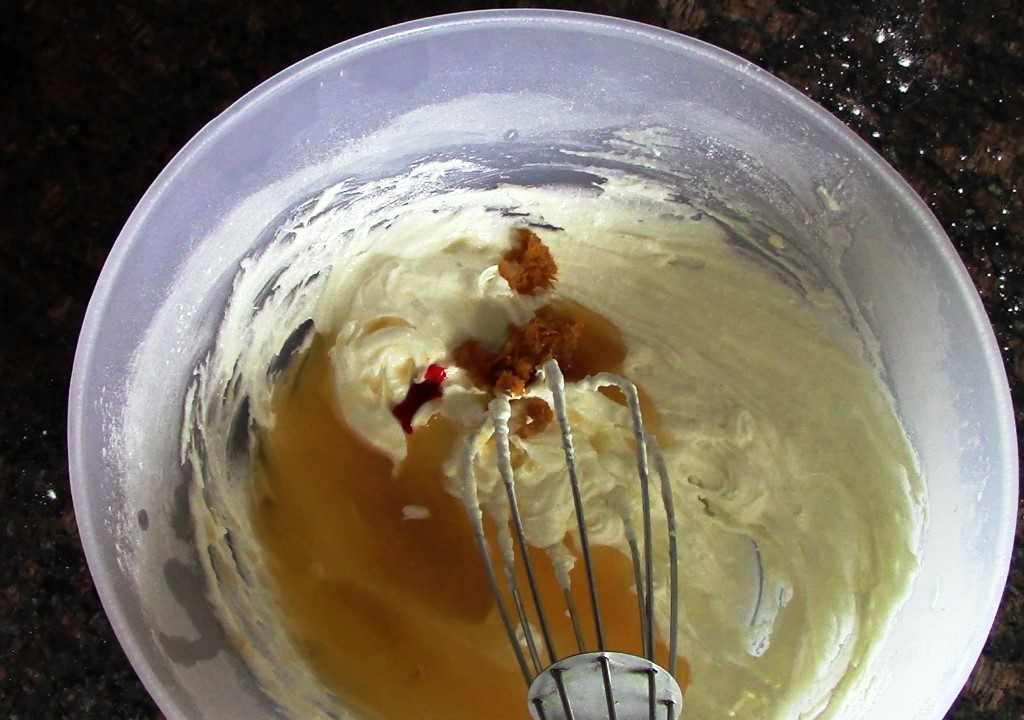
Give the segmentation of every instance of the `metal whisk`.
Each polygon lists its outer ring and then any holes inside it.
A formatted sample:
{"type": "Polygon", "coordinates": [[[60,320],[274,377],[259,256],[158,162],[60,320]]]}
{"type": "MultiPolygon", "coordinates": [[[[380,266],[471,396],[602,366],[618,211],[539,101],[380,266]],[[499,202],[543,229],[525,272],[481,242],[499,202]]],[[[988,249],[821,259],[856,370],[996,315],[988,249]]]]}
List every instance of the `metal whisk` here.
{"type": "MultiPolygon", "coordinates": [[[[677,656],[678,594],[676,531],[671,489],[664,460],[655,438],[644,429],[637,388],[631,381],[605,372],[579,381],[587,389],[616,386],[624,393],[631,418],[642,503],[642,549],[630,518],[623,516],[624,535],[631,552],[639,610],[639,629],[642,637],[643,657],[607,649],[573,442],[566,406],[564,377],[556,362],[550,359],[543,368],[561,434],[587,584],[587,592],[593,613],[596,647],[586,647],[567,572],[556,572],[576,638],[576,648],[560,656],[553,643],[546,609],[541,600],[519,510],[509,444],[510,400],[504,395],[496,397],[488,407],[488,418],[468,441],[460,462],[465,502],[504,627],[528,687],[527,703],[534,720],[637,720],[641,718],[675,720],[682,711],[682,692],[674,677],[677,656]],[[489,438],[489,428],[495,437],[499,473],[506,489],[512,531],[498,534],[506,584],[514,609],[510,610],[495,570],[485,533],[473,466],[483,442],[489,438]],[[650,468],[651,458],[659,478],[668,531],[670,604],[668,669],[655,663],[655,636],[650,468]],[[526,595],[516,578],[514,545],[518,547],[528,586],[526,595]],[[527,617],[527,603],[532,604],[540,631],[534,629],[527,617]]],[[[506,518],[498,517],[499,526],[507,528],[506,518]]]]}

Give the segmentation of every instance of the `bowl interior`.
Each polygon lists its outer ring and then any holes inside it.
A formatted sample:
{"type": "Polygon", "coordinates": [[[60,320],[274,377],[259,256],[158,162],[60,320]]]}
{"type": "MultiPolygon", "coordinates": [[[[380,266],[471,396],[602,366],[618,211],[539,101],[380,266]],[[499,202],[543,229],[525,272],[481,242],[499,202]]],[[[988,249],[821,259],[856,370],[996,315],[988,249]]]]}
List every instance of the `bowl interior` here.
{"type": "Polygon", "coordinates": [[[278,718],[225,639],[205,597],[191,539],[184,476],[178,458],[183,398],[193,368],[212,338],[240,261],[263,243],[283,213],[335,182],[379,177],[422,157],[471,157],[486,169],[443,181],[461,183],[584,181],[579,160],[564,153],[629,142],[636,129],[657,130],[658,142],[637,145],[636,164],[652,153],[670,153],[680,194],[752,213],[786,236],[858,308],[877,343],[887,381],[921,462],[928,487],[929,523],[923,535],[921,572],[879,655],[861,717],[935,720],[943,716],[972,667],[989,630],[1006,576],[1016,511],[1016,446],[1006,381],[989,325],[963,266],[932,216],[896,173],[838,121],[770,75],[722,51],[684,37],[628,22],[568,13],[503,11],[458,15],[407,24],[341,44],[292,67],[253,91],[205,128],[168,166],[135,209],[102,272],[83,327],[73,374],[69,436],[73,493],[82,537],[103,603],[134,666],[168,718],[278,718]]]}

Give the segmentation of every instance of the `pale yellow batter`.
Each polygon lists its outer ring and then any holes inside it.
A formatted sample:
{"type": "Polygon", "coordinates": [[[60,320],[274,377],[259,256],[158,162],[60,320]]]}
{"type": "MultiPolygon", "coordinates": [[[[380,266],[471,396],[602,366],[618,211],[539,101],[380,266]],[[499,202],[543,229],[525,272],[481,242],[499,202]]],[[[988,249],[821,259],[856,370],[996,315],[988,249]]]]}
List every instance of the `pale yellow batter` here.
{"type": "MultiPolygon", "coordinates": [[[[335,211],[301,228],[315,256],[332,258],[327,282],[291,303],[289,311],[304,303],[318,333],[337,337],[331,356],[336,410],[356,433],[396,463],[405,457],[407,438],[390,411],[429,364],[448,361],[450,349],[468,337],[498,340],[508,322],[522,324],[548,298],[515,295],[495,270],[516,226],[533,223],[561,266],[554,296],[576,301],[618,326],[628,351],[622,371],[651,397],[657,408],[681,531],[680,650],[693,669],[683,717],[687,720],[841,718],[915,572],[923,487],[909,443],[879,377],[836,294],[809,281],[787,264],[784,242],[775,241],[772,263],[729,237],[718,222],[674,202],[655,186],[611,182],[598,194],[541,189],[499,188],[423,199],[392,213],[383,226],[335,211]]],[[[295,717],[316,717],[335,702],[310,674],[296,669],[285,683],[279,668],[295,662],[254,543],[248,555],[257,584],[239,583],[213,593],[225,624],[238,632],[255,672],[295,717]],[[240,620],[255,612],[259,624],[240,620]]],[[[568,388],[595,542],[621,547],[621,530],[609,505],[636,501],[637,487],[624,409],[601,394],[568,388]]],[[[572,532],[574,522],[558,436],[550,430],[515,444],[522,461],[516,478],[530,541],[545,547],[572,532]]],[[[206,477],[192,498],[201,539],[214,548],[231,525],[236,546],[247,543],[252,529],[235,504],[246,497],[227,466],[222,477],[206,477]]],[[[480,422],[480,391],[457,370],[449,375],[442,398],[425,406],[413,422],[419,427],[438,412],[466,433],[480,422]]],[[[478,462],[477,475],[485,500],[496,485],[492,459],[485,453],[478,462]]],[[[255,423],[273,426],[268,393],[250,398],[255,423]]],[[[237,349],[219,359],[225,369],[238,359],[258,365],[259,349],[237,349]]],[[[662,565],[656,590],[661,619],[669,613],[662,565]]],[[[280,330],[266,342],[265,358],[280,348],[280,330]]]]}

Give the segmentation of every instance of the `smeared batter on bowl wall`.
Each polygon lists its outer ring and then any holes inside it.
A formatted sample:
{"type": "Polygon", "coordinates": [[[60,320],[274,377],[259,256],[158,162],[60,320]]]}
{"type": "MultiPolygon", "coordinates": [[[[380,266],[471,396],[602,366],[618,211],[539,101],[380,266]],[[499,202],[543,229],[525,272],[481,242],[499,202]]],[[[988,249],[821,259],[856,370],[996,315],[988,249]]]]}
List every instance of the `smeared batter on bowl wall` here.
{"type": "MultiPolygon", "coordinates": [[[[301,592],[281,580],[296,577],[275,539],[271,508],[286,487],[265,472],[273,436],[286,431],[279,389],[303,387],[384,464],[386,475],[416,453],[417,438],[443,424],[455,438],[480,420],[482,390],[451,363],[451,350],[469,337],[498,344],[509,323],[520,325],[552,299],[575,302],[618,330],[625,353],[620,370],[641,386],[657,411],[682,530],[680,651],[690,667],[684,718],[838,718],[856,695],[878,642],[913,579],[923,508],[923,483],[889,398],[840,298],[788,253],[785,241],[756,244],[720,218],[673,200],[670,190],[622,175],[589,190],[506,187],[432,195],[428,178],[447,169],[421,165],[413,175],[361,188],[336,187],[295,215],[272,244],[241,271],[215,347],[199,369],[187,403],[182,455],[193,468],[192,507],[212,597],[227,630],[270,693],[292,717],[344,716],[351,707],[330,688],[353,694],[325,660],[331,649],[312,647],[303,622],[339,567],[330,563],[336,506],[304,516],[309,585],[301,592]],[[556,288],[531,297],[514,292],[496,269],[521,227],[532,227],[560,264],[556,288]],[[413,416],[411,435],[396,420],[393,409],[436,362],[449,366],[441,395],[413,416]],[[756,544],[765,576],[761,602],[752,603],[751,540],[756,544]],[[319,389],[301,385],[311,368],[322,373],[319,389]]],[[[590,439],[582,456],[589,500],[598,508],[635,500],[632,451],[617,439],[627,426],[622,407],[603,395],[570,389],[569,402],[578,414],[576,436],[590,439]]],[[[522,460],[517,474],[530,542],[546,547],[573,533],[558,437],[542,432],[516,442],[522,460]]],[[[622,541],[610,509],[592,514],[596,542],[616,549],[622,541]]],[[[408,503],[396,523],[426,527],[444,514],[427,503],[408,503]]],[[[489,622],[485,594],[476,606],[472,585],[451,597],[477,623],[489,622]]],[[[500,637],[483,651],[497,672],[514,661],[500,637]]],[[[484,456],[477,472],[485,496],[497,477],[484,456]]],[[[439,503],[456,488],[442,475],[430,499],[439,503]]],[[[660,616],[668,613],[662,567],[657,587],[660,616]]],[[[369,532],[367,553],[392,539],[369,532]]],[[[328,497],[307,488],[306,509],[328,497]]],[[[467,569],[474,551],[466,542],[467,569]]]]}

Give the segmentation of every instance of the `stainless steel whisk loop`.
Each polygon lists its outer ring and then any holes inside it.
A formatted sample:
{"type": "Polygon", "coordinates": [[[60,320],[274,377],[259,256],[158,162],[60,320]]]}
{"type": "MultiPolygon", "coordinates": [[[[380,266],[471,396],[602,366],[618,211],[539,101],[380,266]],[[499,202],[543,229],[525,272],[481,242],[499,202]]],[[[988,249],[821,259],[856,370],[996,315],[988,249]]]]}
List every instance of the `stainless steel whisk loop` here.
{"type": "Polygon", "coordinates": [[[675,678],[677,661],[678,589],[676,526],[671,487],[664,460],[655,438],[644,429],[637,386],[626,379],[606,372],[580,380],[578,386],[591,390],[615,386],[625,395],[635,443],[642,516],[642,547],[629,513],[622,513],[624,536],[630,550],[638,602],[643,657],[607,649],[572,434],[567,411],[564,376],[555,360],[548,360],[543,369],[561,436],[589,599],[594,621],[595,647],[587,647],[571,590],[568,569],[560,566],[549,551],[575,635],[576,649],[559,656],[553,641],[546,609],[542,603],[517,501],[509,440],[510,398],[500,394],[488,406],[488,417],[468,442],[461,457],[462,495],[504,627],[528,688],[528,707],[535,720],[640,720],[675,720],[682,711],[683,694],[675,678]],[[499,529],[498,542],[510,604],[505,599],[487,543],[473,465],[481,448],[489,437],[489,425],[495,440],[498,470],[508,498],[508,516],[495,518],[499,529]],[[654,555],[652,531],[650,460],[658,476],[667,526],[670,600],[667,669],[655,661],[654,555]],[[522,562],[527,588],[521,588],[516,576],[516,547],[522,562]],[[533,628],[525,609],[531,604],[539,627],[533,628]]]}

